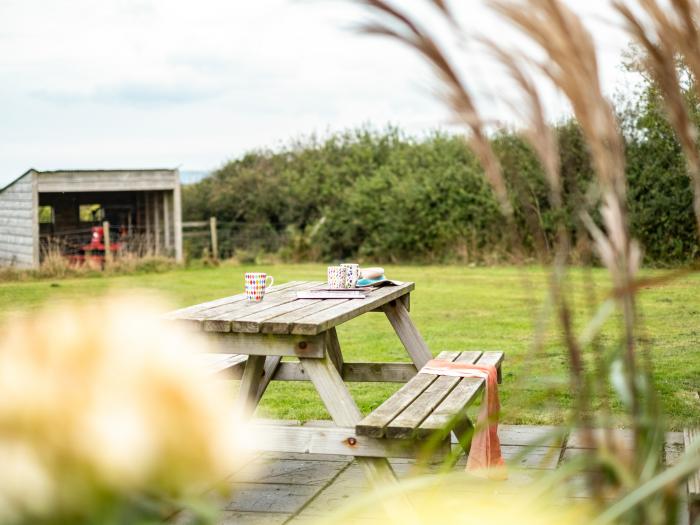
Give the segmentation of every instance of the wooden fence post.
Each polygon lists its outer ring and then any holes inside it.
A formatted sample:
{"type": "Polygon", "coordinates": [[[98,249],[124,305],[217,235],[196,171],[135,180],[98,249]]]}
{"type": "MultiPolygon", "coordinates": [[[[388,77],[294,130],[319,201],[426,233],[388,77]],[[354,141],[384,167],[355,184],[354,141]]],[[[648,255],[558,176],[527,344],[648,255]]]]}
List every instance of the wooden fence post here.
{"type": "Polygon", "coordinates": [[[217,221],[215,215],[210,218],[210,224],[211,246],[211,255],[214,260],[218,260],[218,249],[217,226],[217,221]]]}
{"type": "Polygon", "coordinates": [[[105,264],[108,264],[112,262],[112,258],[110,236],[110,223],[107,221],[103,221],[102,225],[103,227],[103,242],[105,250],[105,264]]]}
{"type": "Polygon", "coordinates": [[[157,257],[161,252],[160,247],[161,243],[160,232],[161,227],[160,223],[159,200],[159,193],[155,192],[152,193],[153,207],[154,238],[154,252],[157,257]]]}

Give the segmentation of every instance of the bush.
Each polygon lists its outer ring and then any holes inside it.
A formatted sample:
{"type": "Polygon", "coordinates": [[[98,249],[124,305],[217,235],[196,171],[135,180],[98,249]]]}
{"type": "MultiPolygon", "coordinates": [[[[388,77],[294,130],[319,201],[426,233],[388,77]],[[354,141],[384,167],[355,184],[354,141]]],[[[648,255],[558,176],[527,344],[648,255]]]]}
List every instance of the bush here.
{"type": "MultiPolygon", "coordinates": [[[[627,142],[628,175],[630,183],[629,203],[634,235],[638,237],[644,246],[647,260],[662,264],[686,263],[698,257],[698,240],[692,208],[692,190],[681,148],[671,128],[667,123],[658,91],[652,86],[648,86],[634,104],[625,114],[627,142]]],[[[697,125],[700,121],[697,101],[689,100],[689,107],[697,125]]],[[[688,97],[694,99],[689,90],[688,97]]]]}
{"type": "Polygon", "coordinates": [[[469,246],[468,256],[475,257],[486,247],[497,243],[501,236],[498,226],[500,219],[495,201],[475,159],[461,138],[436,135],[429,140],[418,143],[406,141],[396,146],[376,170],[363,173],[352,186],[346,186],[340,194],[343,206],[324,206],[323,213],[326,220],[321,229],[321,252],[327,259],[358,258],[392,261],[411,260],[444,260],[456,256],[458,246],[469,246]]]}
{"type": "MultiPolygon", "coordinates": [[[[515,213],[515,233],[523,244],[513,245],[481,168],[462,137],[437,132],[422,140],[411,139],[394,127],[380,132],[362,129],[332,135],[322,141],[315,137],[297,141],[277,151],[258,150],[230,162],[208,178],[182,189],[185,220],[203,220],[212,215],[218,217],[220,257],[249,258],[246,254],[277,253],[284,261],[338,260],[495,262],[514,255],[528,257],[549,254],[560,219],[554,212],[538,159],[520,135],[504,131],[493,137],[493,147],[501,163],[515,213]]],[[[685,263],[699,256],[692,212],[692,196],[679,146],[662,115],[652,89],[620,117],[626,139],[629,185],[629,205],[633,229],[646,250],[646,262],[654,264],[685,263]]],[[[563,220],[575,243],[580,236],[579,210],[596,208],[586,201],[593,175],[588,151],[576,121],[569,120],[554,127],[559,141],[565,210],[563,220]]],[[[193,245],[191,254],[199,254],[202,247],[193,245]]]]}

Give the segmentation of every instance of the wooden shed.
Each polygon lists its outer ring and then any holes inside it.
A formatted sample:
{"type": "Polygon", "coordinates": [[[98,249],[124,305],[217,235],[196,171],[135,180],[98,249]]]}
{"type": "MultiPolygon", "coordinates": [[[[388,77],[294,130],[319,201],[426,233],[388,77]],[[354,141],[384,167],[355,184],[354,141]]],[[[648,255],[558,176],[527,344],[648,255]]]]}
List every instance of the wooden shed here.
{"type": "Polygon", "coordinates": [[[111,239],[130,251],[171,256],[182,261],[182,229],[179,173],[176,169],[115,170],[74,170],[40,171],[31,169],[0,190],[0,265],[11,265],[23,268],[38,267],[49,246],[61,246],[67,256],[75,256],[89,240],[95,229],[105,222],[109,222],[111,239]]]}

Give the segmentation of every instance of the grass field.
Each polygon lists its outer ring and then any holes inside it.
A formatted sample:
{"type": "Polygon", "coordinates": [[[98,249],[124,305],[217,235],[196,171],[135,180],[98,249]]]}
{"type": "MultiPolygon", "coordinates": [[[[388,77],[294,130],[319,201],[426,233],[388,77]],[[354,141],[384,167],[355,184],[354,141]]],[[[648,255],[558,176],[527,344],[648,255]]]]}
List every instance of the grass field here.
{"type": "MultiPolygon", "coordinates": [[[[416,281],[411,314],[432,351],[472,349],[502,349],[507,354],[501,391],[504,423],[553,424],[563,421],[572,404],[567,377],[567,360],[551,322],[545,329],[546,343],[543,351],[532,354],[534,326],[546,291],[545,272],[538,268],[517,269],[509,267],[473,268],[450,266],[387,266],[387,273],[394,279],[416,281]]],[[[654,377],[670,424],[675,430],[700,421],[700,408],[694,393],[700,390],[700,275],[694,274],[642,291],[640,298],[640,313],[654,368],[654,377]]],[[[242,291],[242,275],[249,267],[222,266],[217,268],[178,270],[166,273],[0,284],[0,318],[15,310],[34,309],[49,301],[68,299],[84,302],[109,290],[145,290],[162,293],[176,308],[242,291]]],[[[376,361],[409,360],[383,314],[368,314],[339,327],[339,336],[347,361],[360,360],[376,361]]],[[[272,383],[260,409],[261,415],[293,419],[319,419],[328,417],[310,384],[294,383],[272,383]]],[[[326,271],[323,265],[256,266],[274,276],[278,284],[293,279],[322,280],[326,271]]],[[[351,389],[362,410],[369,411],[396,389],[398,385],[376,384],[353,384],[351,389]]],[[[572,293],[580,319],[587,318],[587,308],[580,289],[572,293]]],[[[595,270],[598,296],[605,294],[605,273],[595,270]]],[[[609,328],[603,339],[610,345],[615,339],[609,328]]],[[[584,275],[578,270],[573,278],[583,285],[584,275]]],[[[661,270],[645,274],[662,275],[661,270]]]]}

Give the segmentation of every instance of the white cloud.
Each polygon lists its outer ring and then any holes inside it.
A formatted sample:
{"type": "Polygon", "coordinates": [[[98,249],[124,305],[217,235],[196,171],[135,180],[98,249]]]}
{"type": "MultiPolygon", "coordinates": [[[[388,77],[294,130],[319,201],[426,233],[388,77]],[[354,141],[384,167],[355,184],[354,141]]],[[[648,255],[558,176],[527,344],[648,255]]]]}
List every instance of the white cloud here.
{"type": "MultiPolygon", "coordinates": [[[[432,96],[433,80],[417,56],[393,42],[359,35],[348,28],[367,18],[366,12],[347,2],[278,0],[248,2],[225,0],[106,0],[100,3],[89,0],[0,0],[0,186],[32,166],[42,169],[171,166],[182,165],[187,169],[210,169],[250,148],[272,146],[296,136],[370,123],[380,127],[391,121],[416,134],[445,123],[446,111],[432,96]]],[[[494,94],[508,93],[501,72],[471,44],[459,64],[475,84],[488,118],[507,120],[511,111],[494,94]]],[[[592,0],[583,7],[599,41],[603,79],[609,91],[624,78],[616,68],[625,38],[595,18],[610,15],[606,0],[592,0]]],[[[505,28],[475,0],[455,2],[467,27],[522,47],[522,41],[514,31],[505,28]]],[[[433,13],[411,0],[427,24],[447,34],[433,13]]],[[[550,89],[548,101],[552,116],[566,110],[563,100],[550,89]]]]}

